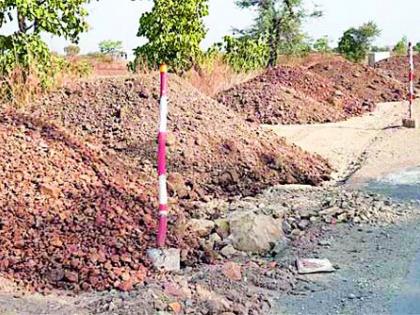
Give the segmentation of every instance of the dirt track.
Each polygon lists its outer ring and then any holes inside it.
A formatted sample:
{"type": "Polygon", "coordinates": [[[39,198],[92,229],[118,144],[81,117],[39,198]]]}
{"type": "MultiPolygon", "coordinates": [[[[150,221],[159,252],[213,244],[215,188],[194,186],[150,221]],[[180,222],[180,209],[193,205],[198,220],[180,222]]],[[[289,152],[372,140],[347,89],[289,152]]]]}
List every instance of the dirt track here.
{"type": "MultiPolygon", "coordinates": [[[[398,169],[414,167],[420,164],[420,148],[418,141],[420,134],[420,129],[406,129],[401,127],[401,121],[406,113],[407,103],[401,102],[380,104],[374,112],[361,117],[353,118],[343,122],[327,124],[283,126],[266,126],[265,128],[273,129],[276,133],[306,150],[310,152],[315,152],[328,159],[336,170],[333,176],[335,180],[340,181],[345,179],[352,175],[350,182],[355,184],[364,181],[375,178],[398,169]]],[[[420,102],[416,103],[415,110],[415,116],[419,121],[420,115],[420,102]]]]}

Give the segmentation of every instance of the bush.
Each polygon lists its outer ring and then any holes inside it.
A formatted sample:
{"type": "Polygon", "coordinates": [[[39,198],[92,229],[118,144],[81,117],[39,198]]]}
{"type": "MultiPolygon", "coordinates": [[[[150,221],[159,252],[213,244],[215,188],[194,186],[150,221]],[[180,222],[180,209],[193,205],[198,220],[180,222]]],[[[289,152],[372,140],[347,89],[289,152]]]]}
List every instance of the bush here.
{"type": "Polygon", "coordinates": [[[393,51],[395,54],[400,56],[403,55],[407,54],[408,46],[408,41],[407,37],[404,36],[398,43],[394,46],[393,51]]]}
{"type": "Polygon", "coordinates": [[[265,41],[261,39],[257,40],[247,36],[237,38],[230,36],[225,36],[222,43],[217,46],[224,54],[225,61],[237,72],[246,72],[262,68],[266,66],[269,58],[269,47],[265,41]]]}
{"type": "Polygon", "coordinates": [[[380,33],[380,31],[375,23],[369,22],[357,28],[351,28],[345,32],[339,42],[338,48],[338,52],[345,56],[349,60],[355,62],[361,62],[366,58],[371,46],[373,39],[377,37],[380,33]]]}

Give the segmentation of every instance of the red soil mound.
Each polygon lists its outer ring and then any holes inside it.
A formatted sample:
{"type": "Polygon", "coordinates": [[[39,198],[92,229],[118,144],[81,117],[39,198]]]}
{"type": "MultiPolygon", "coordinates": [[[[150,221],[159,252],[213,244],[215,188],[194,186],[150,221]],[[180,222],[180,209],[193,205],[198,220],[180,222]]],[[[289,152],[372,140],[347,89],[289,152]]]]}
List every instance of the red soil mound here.
{"type": "MultiPolygon", "coordinates": [[[[323,161],[287,144],[272,133],[260,130],[258,126],[245,122],[232,111],[200,93],[180,79],[173,76],[170,83],[169,146],[169,166],[171,186],[178,197],[188,200],[196,200],[209,195],[219,197],[254,194],[271,185],[286,183],[296,183],[317,184],[328,178],[329,169],[323,161]]],[[[105,150],[115,152],[128,164],[152,176],[152,183],[155,179],[154,168],[156,157],[156,133],[158,113],[158,80],[150,76],[144,76],[139,79],[128,78],[100,80],[81,84],[52,95],[39,106],[38,115],[56,121],[73,132],[103,146],[105,150]]]]}
{"type": "Polygon", "coordinates": [[[374,69],[365,65],[357,64],[342,59],[340,60],[331,60],[318,63],[309,67],[309,70],[333,82],[337,88],[355,97],[372,108],[377,103],[383,102],[400,101],[404,99],[405,95],[405,88],[401,83],[386,76],[374,69]]]}
{"type": "Polygon", "coordinates": [[[246,114],[250,120],[255,120],[261,123],[278,123],[282,124],[328,122],[342,120],[348,117],[364,113],[369,107],[364,105],[360,102],[337,88],[331,81],[300,67],[279,67],[267,71],[263,74],[251,80],[219,94],[216,99],[229,107],[246,114]]]}
{"type": "MultiPolygon", "coordinates": [[[[118,160],[109,160],[99,152],[85,145],[59,128],[14,112],[10,113],[1,112],[0,117],[0,157],[3,163],[0,172],[0,273],[42,292],[55,287],[86,290],[92,288],[100,290],[114,287],[125,290],[142,281],[146,275],[145,249],[151,247],[156,227],[153,215],[154,189],[140,178],[124,170],[118,160]]],[[[170,244],[178,243],[171,233],[170,244]]]]}
{"type": "MultiPolygon", "coordinates": [[[[0,173],[0,273],[36,290],[45,291],[56,287],[77,290],[102,290],[112,288],[128,290],[143,280],[148,273],[145,249],[153,247],[156,227],[156,175],[155,170],[158,80],[147,76],[138,79],[131,78],[107,79],[79,84],[52,94],[34,106],[35,111],[30,116],[4,110],[0,112],[0,157],[3,161],[0,173]]],[[[193,209],[193,201],[215,196],[223,197],[254,194],[271,185],[283,183],[304,183],[317,184],[329,178],[330,168],[324,160],[287,144],[276,136],[244,121],[222,105],[202,95],[175,77],[171,77],[171,93],[169,155],[171,199],[170,236],[168,245],[184,248],[190,259],[198,246],[195,241],[183,232],[183,224],[193,209]]]]}
{"type": "MultiPolygon", "coordinates": [[[[397,57],[392,57],[388,59],[382,60],[375,64],[375,68],[381,70],[385,75],[389,77],[397,80],[401,82],[406,86],[408,86],[408,74],[409,72],[408,57],[404,56],[395,56],[397,57]]],[[[415,70],[417,73],[420,68],[420,55],[414,55],[414,62],[415,70]]],[[[415,77],[415,87],[418,91],[420,88],[420,75],[416,74],[415,77]]]]}

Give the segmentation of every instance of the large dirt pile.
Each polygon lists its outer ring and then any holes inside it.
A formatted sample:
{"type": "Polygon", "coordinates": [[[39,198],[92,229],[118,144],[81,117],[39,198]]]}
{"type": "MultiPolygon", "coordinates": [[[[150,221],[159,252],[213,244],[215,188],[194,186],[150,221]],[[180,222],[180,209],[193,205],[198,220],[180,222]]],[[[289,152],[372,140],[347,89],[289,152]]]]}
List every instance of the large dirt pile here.
{"type": "Polygon", "coordinates": [[[372,107],[377,103],[384,102],[399,101],[403,100],[406,92],[404,86],[399,82],[386,76],[374,69],[364,65],[353,63],[343,59],[338,59],[320,62],[309,67],[308,70],[320,75],[325,78],[333,82],[337,88],[355,97],[368,106],[372,107]]]}
{"type": "MultiPolygon", "coordinates": [[[[195,200],[209,196],[226,197],[226,196],[255,194],[265,187],[281,183],[295,183],[318,184],[327,178],[330,170],[324,161],[284,142],[273,134],[259,129],[257,125],[247,123],[233,111],[203,95],[180,79],[174,76],[170,79],[169,148],[169,168],[172,193],[181,199],[195,200]]],[[[38,115],[59,123],[78,135],[115,153],[128,164],[152,176],[150,181],[155,182],[156,141],[158,110],[158,80],[152,76],[143,76],[138,79],[130,78],[106,79],[83,83],[51,95],[40,104],[36,105],[38,115]]]]}
{"type": "MultiPolygon", "coordinates": [[[[3,162],[0,171],[0,273],[34,289],[44,291],[57,287],[79,290],[115,288],[128,291],[148,274],[148,265],[144,249],[153,247],[156,227],[156,176],[155,172],[158,80],[150,75],[138,78],[105,79],[77,84],[53,94],[35,104],[30,115],[4,110],[0,111],[0,156],[3,162]]],[[[192,214],[194,201],[214,196],[222,197],[255,194],[267,186],[282,183],[302,183],[317,184],[329,178],[330,168],[325,161],[286,144],[283,140],[248,123],[222,105],[203,96],[176,77],[171,77],[171,95],[169,153],[171,204],[171,231],[168,245],[184,248],[184,253],[191,259],[197,244],[182,227],[186,217],[192,214]]]]}
{"type": "MultiPolygon", "coordinates": [[[[138,175],[124,169],[121,161],[108,159],[98,151],[86,145],[61,129],[15,112],[0,112],[0,156],[2,163],[0,170],[0,272],[10,278],[37,290],[45,291],[55,287],[87,290],[93,288],[99,290],[114,288],[129,290],[146,276],[145,250],[153,244],[153,232],[156,228],[153,213],[154,189],[138,175]]],[[[178,243],[172,234],[170,244],[178,243]]]]}
{"type": "MultiPolygon", "coordinates": [[[[408,71],[409,73],[408,58],[405,56],[396,56],[380,61],[375,64],[375,68],[379,69],[386,75],[401,82],[407,86],[408,84],[408,71]]],[[[419,69],[420,65],[420,55],[414,55],[414,63],[415,69],[419,69]]],[[[420,91],[420,75],[415,75],[415,88],[420,91]]]]}
{"type": "Polygon", "coordinates": [[[369,107],[337,87],[330,81],[301,67],[276,67],[255,78],[221,93],[217,96],[217,100],[229,107],[246,114],[249,120],[253,120],[263,123],[295,124],[338,121],[355,115],[359,115],[370,109],[369,107]]]}

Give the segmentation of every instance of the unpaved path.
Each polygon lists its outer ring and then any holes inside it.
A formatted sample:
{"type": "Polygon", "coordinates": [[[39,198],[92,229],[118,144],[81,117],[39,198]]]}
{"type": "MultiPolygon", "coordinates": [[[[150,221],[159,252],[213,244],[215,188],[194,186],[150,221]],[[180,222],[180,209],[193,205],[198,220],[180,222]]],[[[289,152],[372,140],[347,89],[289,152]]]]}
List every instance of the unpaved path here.
{"type": "MultiPolygon", "coordinates": [[[[401,102],[380,104],[373,113],[360,117],[353,118],[343,122],[327,124],[266,126],[264,128],[272,129],[281,136],[310,152],[315,152],[328,159],[335,169],[334,179],[339,181],[345,179],[354,172],[351,182],[356,183],[368,180],[402,168],[408,168],[420,165],[420,129],[407,129],[401,127],[401,122],[407,111],[407,103],[401,102]]],[[[420,101],[415,106],[415,116],[420,122],[420,101]]]]}

